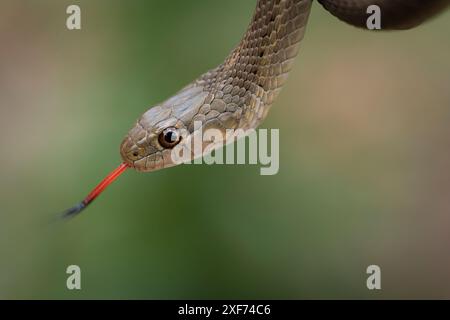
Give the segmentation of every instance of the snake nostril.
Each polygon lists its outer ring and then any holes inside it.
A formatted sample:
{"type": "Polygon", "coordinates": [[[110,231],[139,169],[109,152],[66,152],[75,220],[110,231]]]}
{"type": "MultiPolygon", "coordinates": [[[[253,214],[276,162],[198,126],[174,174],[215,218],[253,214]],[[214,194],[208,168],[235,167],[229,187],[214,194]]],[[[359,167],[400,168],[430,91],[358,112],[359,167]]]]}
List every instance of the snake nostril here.
{"type": "Polygon", "coordinates": [[[139,155],[138,151],[135,151],[135,153],[134,151],[132,155],[135,157],[137,157],[139,155]]]}

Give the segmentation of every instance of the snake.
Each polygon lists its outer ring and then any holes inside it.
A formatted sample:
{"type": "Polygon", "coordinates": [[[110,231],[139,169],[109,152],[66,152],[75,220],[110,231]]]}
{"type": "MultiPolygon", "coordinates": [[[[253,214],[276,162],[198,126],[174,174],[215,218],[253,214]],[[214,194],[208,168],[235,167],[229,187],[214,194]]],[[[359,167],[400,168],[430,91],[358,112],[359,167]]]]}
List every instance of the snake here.
{"type": "MultiPolygon", "coordinates": [[[[70,217],[82,211],[113,181],[128,168],[132,168],[139,172],[149,172],[177,165],[171,154],[174,147],[189,143],[190,139],[200,130],[216,129],[222,132],[239,129],[245,130],[257,128],[266,117],[275,99],[286,82],[304,36],[312,5],[312,0],[258,0],[250,23],[241,40],[226,58],[223,63],[201,75],[170,98],[149,109],[139,117],[120,145],[120,152],[123,162],[114,170],[80,202],[62,213],[64,217],[70,217]]],[[[327,11],[337,18],[353,26],[367,29],[368,11],[369,6],[377,5],[380,13],[380,30],[401,30],[414,28],[448,8],[450,0],[317,0],[327,11]]]]}

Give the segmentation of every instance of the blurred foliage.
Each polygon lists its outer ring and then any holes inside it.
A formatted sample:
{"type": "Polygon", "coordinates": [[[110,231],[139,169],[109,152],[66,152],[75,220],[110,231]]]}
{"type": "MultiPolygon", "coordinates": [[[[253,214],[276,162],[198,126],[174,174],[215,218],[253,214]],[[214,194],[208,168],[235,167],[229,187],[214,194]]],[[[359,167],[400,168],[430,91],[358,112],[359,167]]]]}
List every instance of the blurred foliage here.
{"type": "Polygon", "coordinates": [[[287,84],[262,127],[280,128],[281,151],[279,175],[260,176],[258,166],[181,166],[148,174],[127,172],[82,215],[69,222],[53,222],[54,214],[81,199],[98,181],[120,162],[119,143],[137,117],[150,106],[162,101],[203,72],[219,64],[240,39],[251,17],[256,1],[221,0],[171,1],[118,0],[64,1],[1,0],[0,8],[0,141],[2,146],[0,193],[0,298],[313,298],[449,298],[450,186],[450,126],[450,75],[449,12],[415,30],[403,32],[370,33],[342,24],[315,3],[303,46],[287,84]],[[382,266],[382,291],[367,291],[365,270],[370,263],[382,266]],[[82,31],[68,31],[65,27],[67,5],[78,4],[82,10],[82,31]],[[76,292],[65,289],[67,265],[78,264],[82,271],[82,290],[76,292]]]}

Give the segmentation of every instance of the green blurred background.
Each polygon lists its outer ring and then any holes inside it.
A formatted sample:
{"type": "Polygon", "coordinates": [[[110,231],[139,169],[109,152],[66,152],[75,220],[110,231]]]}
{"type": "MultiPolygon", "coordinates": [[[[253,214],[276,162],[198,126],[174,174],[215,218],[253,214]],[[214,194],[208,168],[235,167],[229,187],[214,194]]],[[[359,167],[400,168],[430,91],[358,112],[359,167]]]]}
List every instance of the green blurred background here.
{"type": "Polygon", "coordinates": [[[260,176],[258,166],[181,166],[148,174],[128,171],[82,215],[66,223],[51,223],[54,214],[82,199],[107,173],[120,163],[119,144],[137,117],[149,107],[165,99],[206,70],[219,64],[242,36],[254,9],[256,0],[167,0],[112,0],[70,1],[0,0],[0,139],[2,152],[0,190],[0,298],[150,298],[450,298],[450,72],[449,11],[419,28],[405,32],[370,33],[345,25],[314,4],[303,46],[288,82],[262,127],[280,129],[280,172],[274,176],[260,176]],[[67,5],[79,4],[82,11],[82,31],[68,31],[65,26],[67,5]],[[366,287],[366,267],[374,263],[382,267],[382,291],[369,291],[366,287]],[[66,290],[66,267],[72,263],[82,267],[82,291],[66,290]]]}

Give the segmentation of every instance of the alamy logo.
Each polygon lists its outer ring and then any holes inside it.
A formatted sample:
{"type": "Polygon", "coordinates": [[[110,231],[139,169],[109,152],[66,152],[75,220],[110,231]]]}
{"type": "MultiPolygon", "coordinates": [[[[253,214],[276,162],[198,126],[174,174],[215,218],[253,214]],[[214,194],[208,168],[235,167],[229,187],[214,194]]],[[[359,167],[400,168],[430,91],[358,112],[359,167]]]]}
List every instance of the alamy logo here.
{"type": "Polygon", "coordinates": [[[376,290],[374,289],[380,290],[381,288],[381,270],[379,266],[375,265],[371,265],[367,267],[366,272],[369,276],[366,281],[366,285],[369,290],[376,290]]]}
{"type": "Polygon", "coordinates": [[[79,266],[77,265],[71,265],[67,267],[66,272],[66,273],[71,275],[67,278],[66,283],[67,289],[72,290],[80,290],[81,288],[81,270],[79,266]]]}
{"type": "Polygon", "coordinates": [[[266,129],[250,129],[246,130],[240,129],[227,129],[224,131],[212,128],[208,129],[203,132],[201,121],[194,121],[194,132],[191,134],[184,129],[180,130],[180,135],[183,137],[184,141],[173,148],[171,152],[171,159],[173,163],[178,164],[258,164],[258,162],[263,166],[260,170],[260,175],[274,175],[278,173],[279,167],[279,129],[271,129],[270,132],[266,129]],[[246,150],[246,141],[248,141],[248,157],[246,150]]]}
{"type": "Polygon", "coordinates": [[[80,30],[81,28],[81,8],[77,5],[71,5],[67,7],[66,12],[66,13],[70,15],[68,16],[66,22],[66,26],[68,30],[80,30]]]}
{"type": "Polygon", "coordinates": [[[381,8],[377,5],[371,5],[367,8],[366,13],[371,15],[367,18],[366,25],[369,30],[380,30],[381,28],[381,8]]]}

